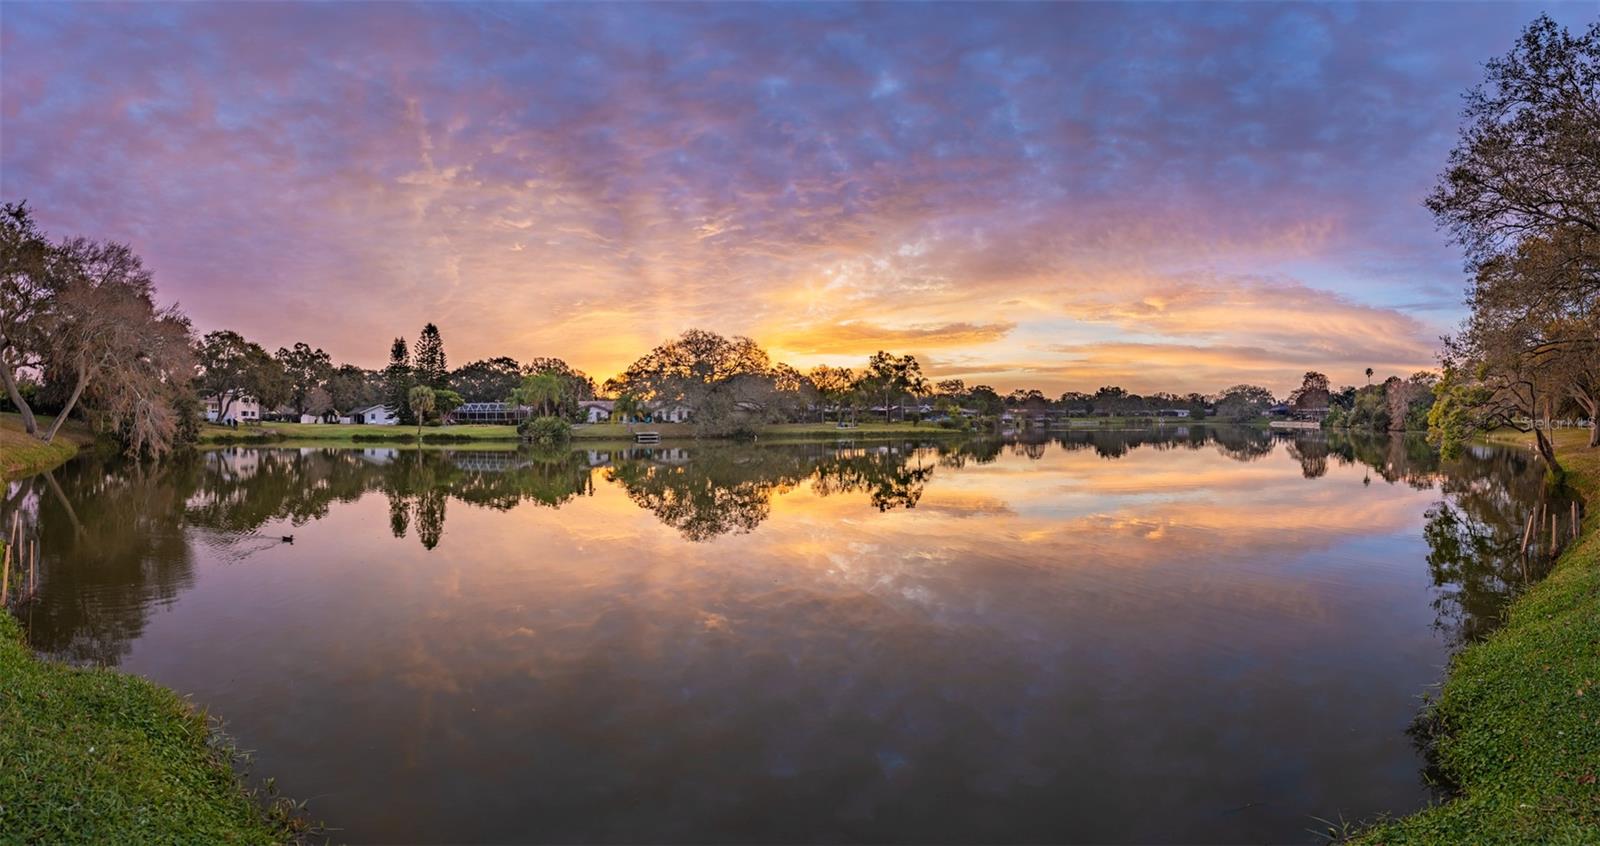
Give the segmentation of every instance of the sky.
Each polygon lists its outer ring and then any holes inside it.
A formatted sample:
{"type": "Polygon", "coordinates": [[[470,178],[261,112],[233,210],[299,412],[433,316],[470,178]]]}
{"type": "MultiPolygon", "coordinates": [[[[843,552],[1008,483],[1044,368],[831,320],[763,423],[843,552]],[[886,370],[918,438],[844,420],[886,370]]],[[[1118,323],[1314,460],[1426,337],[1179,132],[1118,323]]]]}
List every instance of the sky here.
{"type": "Polygon", "coordinates": [[[380,368],[394,339],[438,323],[452,366],[493,356],[557,356],[601,379],[689,327],[750,336],[788,363],[860,365],[875,349],[915,353],[929,375],[1010,389],[1211,392],[1245,381],[1285,392],[1310,368],[1343,385],[1434,366],[1438,339],[1464,316],[1462,259],[1422,204],[1458,135],[1462,94],[1541,11],[1574,29],[1595,19],[1596,3],[1550,4],[591,4],[33,4],[0,4],[0,197],[27,201],[48,233],[128,242],[146,259],[164,302],[178,301],[200,332],[232,328],[271,349],[305,340],[344,361],[380,368]]]}

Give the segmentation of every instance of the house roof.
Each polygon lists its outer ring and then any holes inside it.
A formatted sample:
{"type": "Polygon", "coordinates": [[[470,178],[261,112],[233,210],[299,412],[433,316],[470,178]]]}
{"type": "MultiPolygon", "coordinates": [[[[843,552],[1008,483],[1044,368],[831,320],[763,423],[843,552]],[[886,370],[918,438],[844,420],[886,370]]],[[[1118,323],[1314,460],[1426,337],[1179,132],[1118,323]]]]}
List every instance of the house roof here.
{"type": "Polygon", "coordinates": [[[606,410],[612,410],[616,401],[612,400],[592,399],[594,400],[586,400],[578,402],[578,406],[583,408],[592,407],[602,408],[606,410]]]}
{"type": "Polygon", "coordinates": [[[358,408],[349,413],[356,414],[365,414],[371,411],[378,410],[387,410],[387,406],[381,404],[358,408]]]}

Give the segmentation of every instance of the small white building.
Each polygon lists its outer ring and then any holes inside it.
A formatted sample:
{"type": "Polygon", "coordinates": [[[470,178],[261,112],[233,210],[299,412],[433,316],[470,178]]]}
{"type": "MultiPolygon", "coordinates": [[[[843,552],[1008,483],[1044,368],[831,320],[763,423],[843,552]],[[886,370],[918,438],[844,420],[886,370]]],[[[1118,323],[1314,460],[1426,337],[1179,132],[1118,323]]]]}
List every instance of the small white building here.
{"type": "Polygon", "coordinates": [[[399,421],[398,411],[380,404],[352,411],[348,416],[348,422],[370,425],[398,425],[399,421]]]}
{"type": "Polygon", "coordinates": [[[614,410],[614,400],[587,400],[578,402],[579,412],[587,423],[593,424],[608,422],[612,417],[614,410]]]}
{"type": "Polygon", "coordinates": [[[246,395],[235,395],[230,392],[219,396],[208,396],[203,398],[206,419],[211,422],[230,424],[236,422],[243,424],[261,422],[261,408],[259,402],[253,397],[246,395]]]}

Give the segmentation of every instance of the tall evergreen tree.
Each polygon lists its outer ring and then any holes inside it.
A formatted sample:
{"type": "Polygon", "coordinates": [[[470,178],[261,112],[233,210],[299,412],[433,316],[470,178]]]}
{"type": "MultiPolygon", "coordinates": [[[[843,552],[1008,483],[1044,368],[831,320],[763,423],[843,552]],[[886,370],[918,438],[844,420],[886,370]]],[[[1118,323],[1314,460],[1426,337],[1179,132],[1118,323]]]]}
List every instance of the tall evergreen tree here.
{"type": "Polygon", "coordinates": [[[386,407],[398,414],[401,423],[408,425],[415,421],[409,406],[409,392],[414,383],[414,376],[410,361],[410,355],[405,339],[397,336],[393,342],[391,349],[391,361],[384,371],[386,407]]]}
{"type": "Polygon", "coordinates": [[[445,353],[439,331],[436,325],[430,322],[426,324],[416,344],[414,364],[414,372],[416,383],[438,390],[449,388],[449,376],[445,353]]]}

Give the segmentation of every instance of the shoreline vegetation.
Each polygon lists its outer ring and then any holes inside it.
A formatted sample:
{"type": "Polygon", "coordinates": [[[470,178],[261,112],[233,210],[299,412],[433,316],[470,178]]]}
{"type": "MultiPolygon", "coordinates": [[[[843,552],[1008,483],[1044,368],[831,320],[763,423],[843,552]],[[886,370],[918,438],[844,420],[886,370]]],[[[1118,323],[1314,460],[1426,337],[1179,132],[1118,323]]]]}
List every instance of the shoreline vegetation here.
{"type": "MultiPolygon", "coordinates": [[[[303,442],[358,445],[375,443],[412,444],[419,442],[414,427],[360,424],[313,424],[266,422],[258,425],[238,428],[208,424],[201,429],[197,445],[291,445],[303,442]]],[[[985,433],[968,429],[947,429],[931,423],[864,421],[848,428],[839,428],[836,423],[779,423],[762,426],[755,433],[756,442],[851,440],[915,436],[928,438],[981,436],[985,433]]],[[[570,441],[633,442],[635,432],[658,432],[664,441],[738,439],[733,435],[709,435],[698,433],[693,425],[680,423],[633,424],[605,423],[572,425],[570,441]]],[[[439,446],[491,442],[513,445],[521,440],[515,425],[479,424],[423,427],[420,443],[439,446]]],[[[1191,425],[1262,425],[1256,421],[1189,420],[1150,418],[1103,417],[1099,418],[1074,418],[1051,430],[1139,426],[1140,427],[1191,425]]]]}
{"type": "MultiPolygon", "coordinates": [[[[96,437],[85,425],[77,421],[67,421],[53,442],[46,443],[26,433],[17,414],[12,413],[0,414],[0,483],[33,475],[56,467],[76,456],[81,449],[93,446],[96,437]]],[[[40,425],[49,426],[54,420],[49,417],[39,417],[40,425]]]]}
{"type": "Polygon", "coordinates": [[[38,656],[25,643],[22,628],[8,611],[0,615],[0,757],[0,843],[131,843],[174,842],[257,844],[300,842],[311,830],[300,805],[247,785],[238,768],[244,758],[207,716],[167,688],[139,676],[101,667],[77,668],[38,656]]]}
{"type": "MultiPolygon", "coordinates": [[[[1593,504],[1600,502],[1600,451],[1587,447],[1587,431],[1573,429],[1557,432],[1552,440],[1568,470],[1567,481],[1586,503],[1580,537],[1565,550],[1549,575],[1512,603],[1503,626],[1481,642],[1468,646],[1454,657],[1441,688],[1422,716],[1437,767],[1453,786],[1456,797],[1405,817],[1377,822],[1354,838],[1353,843],[1376,845],[1454,843],[1590,843],[1600,841],[1600,631],[1600,517],[1593,504]]],[[[1532,435],[1500,431],[1487,436],[1489,441],[1531,447],[1532,435]]]]}

